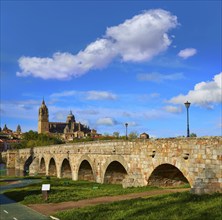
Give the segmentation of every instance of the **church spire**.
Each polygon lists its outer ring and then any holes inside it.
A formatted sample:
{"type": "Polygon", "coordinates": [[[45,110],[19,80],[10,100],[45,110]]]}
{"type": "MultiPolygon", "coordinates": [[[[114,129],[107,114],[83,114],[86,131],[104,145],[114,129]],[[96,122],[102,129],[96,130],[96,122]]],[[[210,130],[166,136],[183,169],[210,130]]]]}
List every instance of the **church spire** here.
{"type": "Polygon", "coordinates": [[[44,97],[43,95],[42,105],[45,105],[44,97]]]}

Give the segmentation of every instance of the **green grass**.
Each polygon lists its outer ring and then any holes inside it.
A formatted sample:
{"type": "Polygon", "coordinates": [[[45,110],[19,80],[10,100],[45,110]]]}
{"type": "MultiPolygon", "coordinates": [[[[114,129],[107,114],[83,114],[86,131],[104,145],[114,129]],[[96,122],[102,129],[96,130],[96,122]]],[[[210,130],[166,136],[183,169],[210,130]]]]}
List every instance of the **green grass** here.
{"type": "Polygon", "coordinates": [[[153,197],[149,198],[143,198],[105,204],[98,205],[79,209],[74,209],[67,211],[58,212],[55,216],[62,220],[76,220],[80,219],[89,220],[118,220],[122,219],[131,220],[147,220],[145,219],[154,220],[183,220],[187,219],[198,220],[217,220],[222,219],[222,205],[221,194],[207,195],[202,195],[200,196],[191,194],[188,192],[184,192],[182,193],[178,193],[153,197]]]}
{"type": "Polygon", "coordinates": [[[8,190],[4,194],[15,201],[20,202],[24,204],[47,203],[55,203],[67,201],[74,201],[91,198],[106,196],[118,195],[151,190],[160,189],[160,188],[148,186],[146,187],[141,187],[135,188],[135,187],[123,189],[122,185],[106,184],[102,184],[85,181],[75,181],[64,179],[51,178],[49,181],[45,179],[40,183],[30,185],[25,187],[8,190]],[[41,189],[42,183],[51,183],[51,188],[48,194],[48,199],[46,202],[42,197],[42,193],[41,189]]]}

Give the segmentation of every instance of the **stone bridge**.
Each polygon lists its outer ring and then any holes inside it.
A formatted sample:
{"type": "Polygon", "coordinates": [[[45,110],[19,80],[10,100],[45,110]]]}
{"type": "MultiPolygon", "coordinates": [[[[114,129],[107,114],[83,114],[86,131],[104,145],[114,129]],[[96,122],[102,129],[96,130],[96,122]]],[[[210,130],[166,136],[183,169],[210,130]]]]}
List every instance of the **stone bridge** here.
{"type": "Polygon", "coordinates": [[[121,183],[124,187],[152,185],[163,186],[174,186],[182,184],[189,184],[191,188],[191,192],[199,194],[205,193],[222,192],[222,137],[208,137],[206,138],[179,138],[153,139],[130,141],[100,141],[71,144],[36,147],[29,149],[22,149],[14,151],[3,152],[2,157],[6,162],[8,168],[11,167],[21,170],[29,170],[29,174],[39,174],[49,176],[56,176],[59,178],[70,178],[73,180],[83,180],[94,181],[100,183],[121,183]]]}

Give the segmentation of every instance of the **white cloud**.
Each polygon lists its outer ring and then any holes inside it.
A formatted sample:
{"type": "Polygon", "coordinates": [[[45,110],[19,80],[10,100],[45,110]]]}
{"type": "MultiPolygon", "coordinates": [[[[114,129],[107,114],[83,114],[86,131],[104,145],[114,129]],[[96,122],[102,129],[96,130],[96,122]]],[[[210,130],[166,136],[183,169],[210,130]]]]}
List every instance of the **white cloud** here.
{"type": "MultiPolygon", "coordinates": [[[[134,121],[130,121],[132,122],[128,122],[128,126],[134,127],[139,125],[138,124],[138,123],[134,121]]],[[[125,125],[125,124],[124,123],[124,125],[125,125]]]]}
{"type": "Polygon", "coordinates": [[[66,111],[59,111],[54,113],[52,118],[54,122],[55,121],[66,121],[67,113],[66,111]]]}
{"type": "Polygon", "coordinates": [[[77,114],[84,115],[97,115],[100,113],[98,111],[91,109],[86,109],[84,110],[79,110],[78,109],[77,114]]]}
{"type": "Polygon", "coordinates": [[[70,53],[62,53],[58,52],[53,54],[52,58],[28,57],[23,56],[18,60],[21,71],[15,74],[20,77],[32,76],[44,79],[51,79],[66,80],[74,77],[78,77],[93,69],[98,69],[106,67],[114,58],[119,57],[125,62],[130,61],[135,62],[139,62],[151,60],[155,56],[167,49],[171,43],[171,40],[168,35],[169,30],[176,27],[178,25],[177,18],[167,11],[159,9],[146,11],[127,20],[117,26],[107,28],[105,35],[101,38],[91,43],[83,50],[74,55],[70,53]]]}
{"type": "Polygon", "coordinates": [[[169,30],[177,26],[177,17],[172,15],[167,11],[158,9],[156,10],[150,10],[143,13],[135,16],[131,19],[127,20],[123,23],[117,26],[113,27],[107,29],[106,35],[115,41],[114,45],[116,49],[121,56],[124,61],[144,61],[152,59],[154,56],[167,49],[171,42],[167,34],[169,30]]]}
{"type": "Polygon", "coordinates": [[[213,104],[220,103],[222,102],[222,72],[216,75],[215,75],[212,81],[202,82],[199,83],[195,85],[193,90],[191,90],[185,95],[181,94],[169,100],[170,103],[178,104],[182,104],[188,100],[190,102],[197,105],[208,108],[213,108],[213,104]]]}
{"type": "Polygon", "coordinates": [[[178,54],[178,56],[184,59],[186,59],[190,57],[195,55],[197,52],[198,51],[194,48],[188,48],[181,50],[178,54]]]}
{"type": "Polygon", "coordinates": [[[97,125],[101,125],[112,126],[118,124],[116,120],[110,117],[106,117],[98,119],[96,123],[97,125]]]}
{"type": "Polygon", "coordinates": [[[144,81],[148,81],[155,82],[159,83],[164,81],[167,80],[180,80],[185,78],[183,74],[184,73],[180,73],[166,74],[157,73],[153,72],[155,73],[138,74],[137,78],[139,79],[137,80],[144,81]]]}
{"type": "Polygon", "coordinates": [[[77,97],[80,96],[82,100],[82,98],[83,98],[87,100],[115,100],[117,97],[118,96],[113,93],[105,91],[94,91],[96,90],[88,91],[80,91],[70,90],[68,91],[64,91],[59,93],[55,93],[51,94],[52,99],[53,98],[66,97],[73,96],[77,97]]]}
{"type": "Polygon", "coordinates": [[[179,106],[175,106],[170,105],[163,107],[164,110],[171,113],[181,113],[182,111],[182,106],[181,105],[179,106]]]}
{"type": "Polygon", "coordinates": [[[68,90],[70,91],[65,91],[58,93],[54,93],[50,95],[50,97],[55,98],[64,97],[75,96],[78,92],[74,90],[68,90]]]}
{"type": "Polygon", "coordinates": [[[86,93],[86,99],[89,100],[115,100],[117,96],[114,94],[109,92],[103,91],[89,91],[87,92],[86,93]]]}
{"type": "Polygon", "coordinates": [[[1,104],[1,116],[3,117],[16,118],[20,120],[23,119],[35,120],[37,118],[38,112],[38,108],[41,103],[40,103],[37,101],[33,100],[15,101],[3,101],[2,99],[1,104]]]}
{"type": "Polygon", "coordinates": [[[159,98],[160,96],[160,94],[158,93],[150,93],[152,94],[147,94],[139,95],[138,97],[138,101],[143,102],[147,102],[153,99],[155,99],[155,100],[159,98]]]}

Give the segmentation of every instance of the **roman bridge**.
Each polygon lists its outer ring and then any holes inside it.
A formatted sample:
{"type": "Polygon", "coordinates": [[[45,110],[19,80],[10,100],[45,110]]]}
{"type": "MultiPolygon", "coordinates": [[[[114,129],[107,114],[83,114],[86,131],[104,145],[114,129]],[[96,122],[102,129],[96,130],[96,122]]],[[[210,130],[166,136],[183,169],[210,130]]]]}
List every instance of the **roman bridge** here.
{"type": "Polygon", "coordinates": [[[188,183],[191,188],[191,192],[200,194],[205,193],[222,192],[222,137],[208,137],[206,138],[179,138],[153,139],[129,141],[97,141],[81,143],[36,147],[29,149],[11,150],[2,153],[2,158],[6,161],[7,167],[13,167],[20,170],[24,170],[28,169],[30,174],[40,174],[48,176],[56,176],[59,178],[69,178],[73,180],[85,180],[94,181],[100,183],[121,183],[124,187],[152,185],[165,186],[173,186],[188,183]]]}

